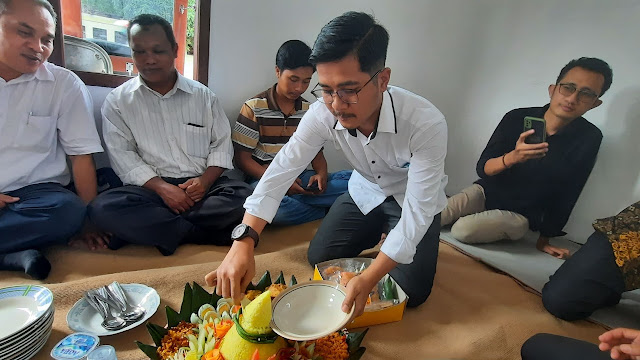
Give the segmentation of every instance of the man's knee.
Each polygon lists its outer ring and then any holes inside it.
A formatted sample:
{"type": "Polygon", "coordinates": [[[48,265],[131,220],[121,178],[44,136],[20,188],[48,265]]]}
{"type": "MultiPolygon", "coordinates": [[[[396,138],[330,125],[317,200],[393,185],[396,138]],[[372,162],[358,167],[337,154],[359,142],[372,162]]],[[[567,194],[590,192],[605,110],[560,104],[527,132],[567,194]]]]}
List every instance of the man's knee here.
{"type": "Polygon", "coordinates": [[[87,214],[90,220],[95,223],[99,222],[102,218],[108,217],[108,212],[107,201],[105,201],[105,197],[102,195],[98,195],[87,207],[87,214]]]}
{"type": "Polygon", "coordinates": [[[542,295],[542,299],[543,305],[547,311],[556,317],[563,320],[570,321],[587,318],[588,314],[580,312],[576,307],[569,287],[554,281],[553,279],[543,286],[542,295]]]}
{"type": "Polygon", "coordinates": [[[479,229],[478,225],[475,221],[471,221],[468,217],[463,217],[454,223],[451,229],[451,235],[456,239],[461,242],[466,243],[474,243],[478,242],[478,233],[479,229]]]}
{"type": "Polygon", "coordinates": [[[411,291],[407,293],[408,297],[407,303],[407,307],[411,308],[419,306],[423,304],[427,300],[431,293],[432,289],[432,285],[421,288],[411,291]]]}
{"type": "Polygon", "coordinates": [[[531,337],[522,345],[521,350],[521,358],[524,360],[536,360],[541,358],[536,356],[541,349],[547,349],[550,338],[554,336],[549,334],[544,333],[540,333],[531,337]]]}
{"type": "Polygon", "coordinates": [[[307,255],[309,264],[313,266],[319,263],[333,259],[327,249],[319,246],[314,246],[312,241],[308,249],[307,255]]]}
{"type": "Polygon", "coordinates": [[[83,201],[75,194],[67,194],[69,195],[62,196],[51,209],[48,222],[53,226],[50,227],[52,232],[57,233],[57,237],[64,239],[70,238],[81,230],[86,214],[87,208],[83,201]]]}

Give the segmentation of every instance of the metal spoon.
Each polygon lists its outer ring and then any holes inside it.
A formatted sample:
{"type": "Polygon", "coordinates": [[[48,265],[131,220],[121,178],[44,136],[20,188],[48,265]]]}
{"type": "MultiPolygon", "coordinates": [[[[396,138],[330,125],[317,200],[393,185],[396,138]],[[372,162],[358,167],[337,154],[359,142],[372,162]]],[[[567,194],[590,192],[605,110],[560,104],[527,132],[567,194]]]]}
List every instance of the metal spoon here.
{"type": "Polygon", "coordinates": [[[112,314],[107,303],[109,301],[92,290],[88,290],[84,295],[85,299],[103,318],[102,327],[108,330],[117,330],[122,328],[126,325],[126,321],[119,316],[112,314]]]}
{"type": "Polygon", "coordinates": [[[114,282],[107,286],[105,288],[110,297],[118,302],[119,306],[122,311],[122,316],[126,321],[130,322],[134,322],[140,319],[146,314],[146,310],[142,307],[138,305],[132,304],[128,299],[124,290],[118,282],[114,280],[114,282]]]}

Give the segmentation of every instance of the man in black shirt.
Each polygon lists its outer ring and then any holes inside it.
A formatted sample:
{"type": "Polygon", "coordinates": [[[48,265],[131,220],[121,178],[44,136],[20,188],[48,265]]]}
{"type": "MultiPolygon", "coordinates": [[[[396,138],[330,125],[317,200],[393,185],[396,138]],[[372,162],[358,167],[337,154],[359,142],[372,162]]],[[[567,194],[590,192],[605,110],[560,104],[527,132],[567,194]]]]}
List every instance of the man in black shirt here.
{"type": "Polygon", "coordinates": [[[594,165],[603,135],[597,127],[583,118],[583,114],[601,104],[600,98],[610,87],[612,80],[612,71],[608,64],[600,59],[583,57],[569,62],[561,71],[555,84],[549,86],[550,103],[543,107],[515,109],[506,114],[491,137],[477,164],[477,172],[480,178],[475,184],[449,199],[447,208],[442,212],[442,225],[453,224],[451,231],[455,238],[466,243],[483,243],[506,239],[521,239],[529,229],[541,232],[536,246],[539,250],[559,258],[568,258],[569,250],[549,245],[549,238],[564,235],[563,229],[594,165]],[[523,131],[526,116],[544,118],[546,125],[546,142],[531,144],[524,142],[535,130],[523,131]]]}

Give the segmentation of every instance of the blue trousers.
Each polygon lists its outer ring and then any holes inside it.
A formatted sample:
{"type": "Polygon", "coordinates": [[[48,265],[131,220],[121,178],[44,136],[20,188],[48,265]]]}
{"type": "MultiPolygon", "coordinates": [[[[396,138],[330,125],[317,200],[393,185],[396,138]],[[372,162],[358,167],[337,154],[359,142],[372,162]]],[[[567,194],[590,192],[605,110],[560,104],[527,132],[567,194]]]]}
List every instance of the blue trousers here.
{"type": "Polygon", "coordinates": [[[57,183],[44,183],[31,185],[4,194],[20,198],[18,202],[10,204],[0,210],[0,254],[20,251],[30,249],[36,249],[56,244],[63,244],[80,231],[84,221],[86,210],[86,206],[78,196],[57,183]]]}
{"type": "MultiPolygon", "coordinates": [[[[327,188],[322,194],[314,195],[300,195],[284,196],[284,197],[272,222],[275,225],[295,225],[313,221],[323,218],[328,210],[333,204],[337,198],[348,190],[348,182],[351,176],[352,170],[346,170],[328,174],[327,188]]],[[[303,187],[307,185],[311,177],[316,174],[314,170],[306,170],[298,177],[301,179],[303,187]]],[[[259,180],[253,180],[250,184],[254,189],[259,180]]]]}

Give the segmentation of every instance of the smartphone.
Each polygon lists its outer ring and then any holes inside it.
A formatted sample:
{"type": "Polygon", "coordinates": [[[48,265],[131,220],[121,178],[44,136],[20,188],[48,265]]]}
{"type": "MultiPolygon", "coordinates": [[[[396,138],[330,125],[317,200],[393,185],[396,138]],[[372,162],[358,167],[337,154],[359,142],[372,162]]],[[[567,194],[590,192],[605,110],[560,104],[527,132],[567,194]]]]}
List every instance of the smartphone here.
{"type": "Polygon", "coordinates": [[[308,191],[314,192],[318,192],[320,191],[317,182],[313,182],[313,183],[305,188],[308,191]]]}
{"type": "Polygon", "coordinates": [[[546,122],[543,118],[539,118],[528,116],[524,118],[524,132],[533,129],[536,131],[525,139],[525,143],[530,144],[537,144],[546,142],[546,122]]]}

